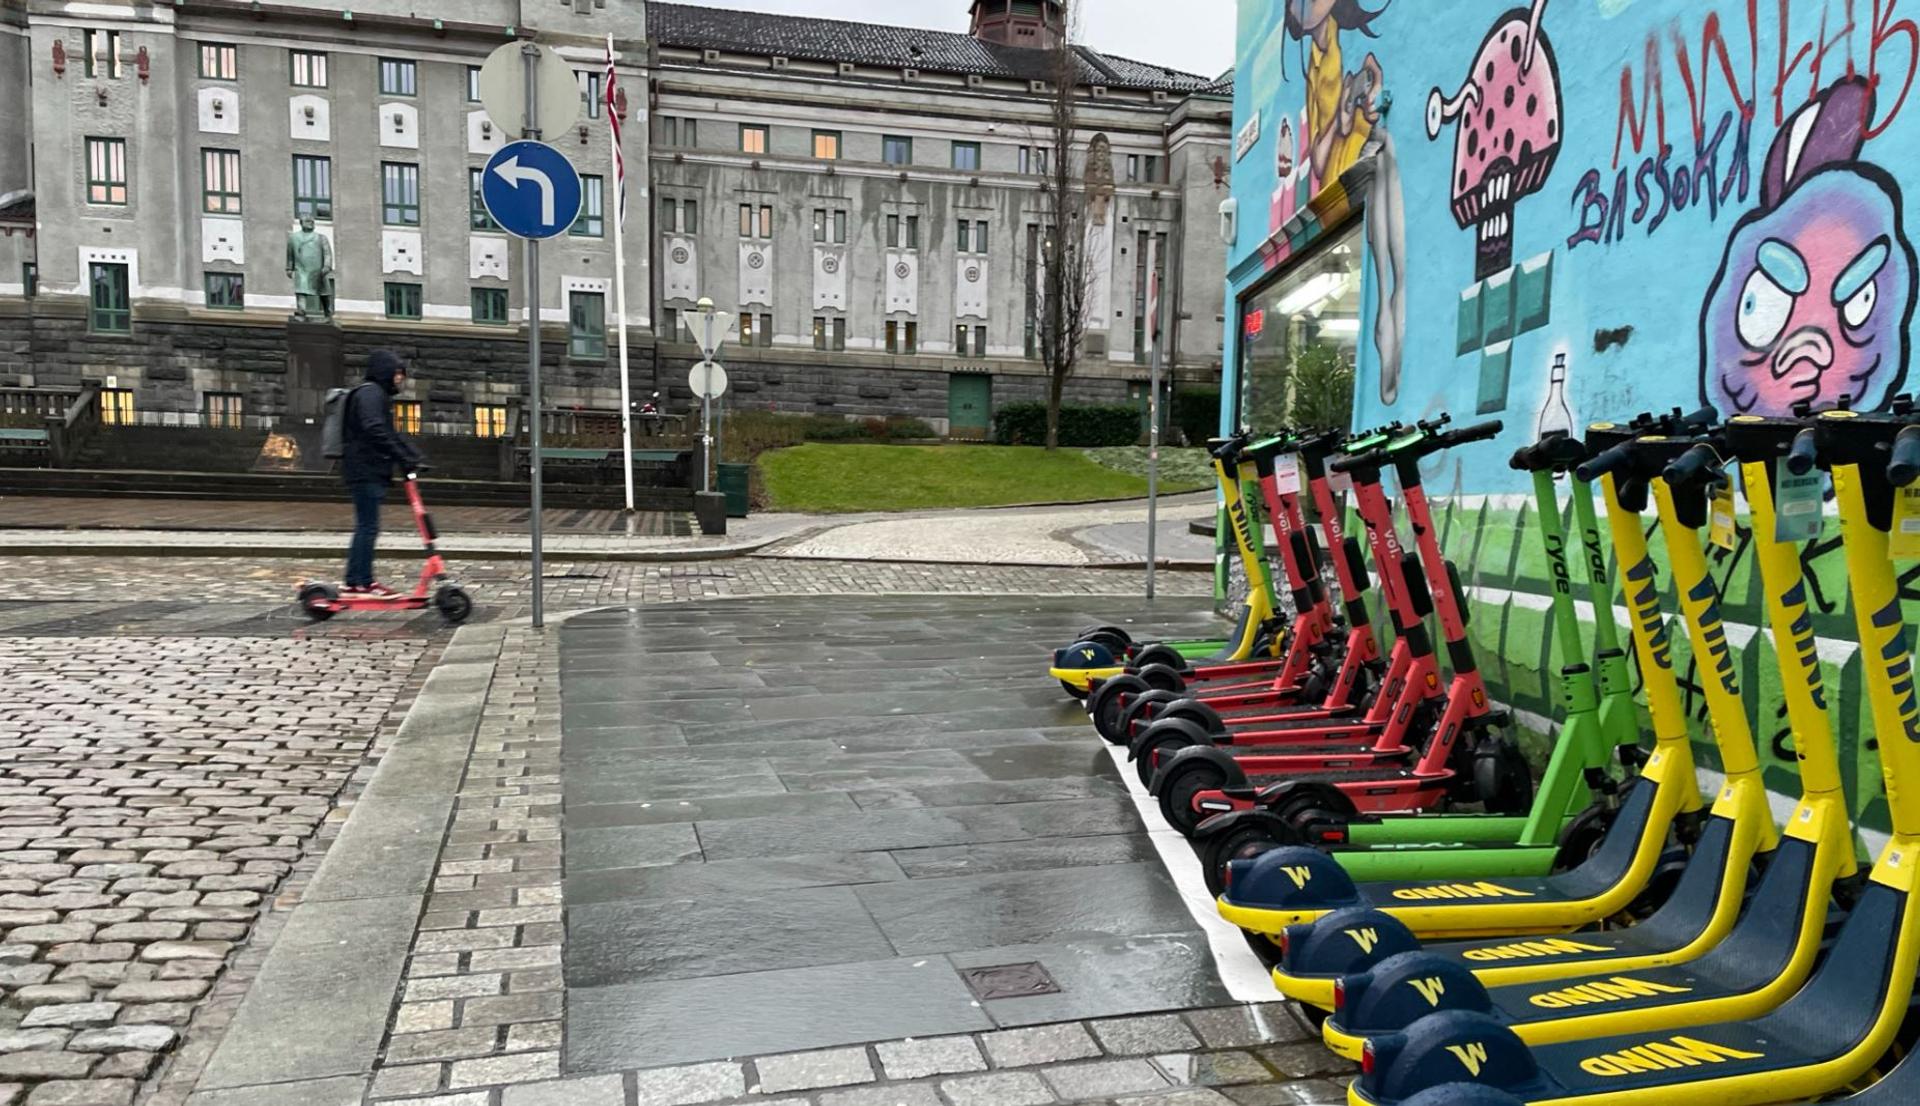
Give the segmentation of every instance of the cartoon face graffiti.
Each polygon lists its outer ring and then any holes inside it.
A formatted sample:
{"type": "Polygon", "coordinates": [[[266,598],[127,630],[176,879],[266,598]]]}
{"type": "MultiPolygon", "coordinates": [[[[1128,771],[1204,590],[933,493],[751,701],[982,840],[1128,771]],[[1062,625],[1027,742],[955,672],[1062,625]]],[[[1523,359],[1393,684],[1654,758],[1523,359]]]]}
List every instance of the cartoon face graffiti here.
{"type": "Polygon", "coordinates": [[[1496,20],[1476,54],[1465,81],[1450,98],[1437,87],[1429,92],[1425,124],[1430,140],[1438,137],[1445,123],[1458,120],[1451,180],[1451,208],[1459,226],[1477,230],[1475,279],[1490,277],[1511,266],[1514,203],[1542,188],[1562,146],[1560,89],[1555,55],[1541,25],[1546,0],[1534,0],[1530,8],[1515,8],[1496,20]]]}
{"type": "Polygon", "coordinates": [[[1789,414],[1796,401],[1827,407],[1846,395],[1859,409],[1881,408],[1904,380],[1905,347],[1915,299],[1915,253],[1904,232],[1901,193],[1891,174],[1858,159],[1874,97],[1865,79],[1839,81],[1791,116],[1768,152],[1758,209],[1745,215],[1731,232],[1723,260],[1708,288],[1701,316],[1701,396],[1724,413],[1789,414]]]}

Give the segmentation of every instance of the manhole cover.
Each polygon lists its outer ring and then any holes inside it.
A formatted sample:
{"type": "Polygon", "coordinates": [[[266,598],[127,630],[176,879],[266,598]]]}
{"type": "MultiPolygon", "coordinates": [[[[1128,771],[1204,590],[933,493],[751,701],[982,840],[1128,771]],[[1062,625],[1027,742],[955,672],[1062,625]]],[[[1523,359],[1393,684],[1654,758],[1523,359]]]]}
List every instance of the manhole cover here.
{"type": "Polygon", "coordinates": [[[981,1001],[1059,993],[1061,988],[1037,961],[962,969],[960,973],[967,986],[981,1001]]]}

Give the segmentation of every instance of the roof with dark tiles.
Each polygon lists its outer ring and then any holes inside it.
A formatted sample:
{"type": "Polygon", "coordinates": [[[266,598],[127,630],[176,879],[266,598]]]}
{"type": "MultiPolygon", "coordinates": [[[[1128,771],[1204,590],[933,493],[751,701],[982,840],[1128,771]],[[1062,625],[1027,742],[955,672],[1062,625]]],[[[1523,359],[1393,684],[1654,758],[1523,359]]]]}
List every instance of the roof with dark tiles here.
{"type": "MultiPolygon", "coordinates": [[[[983,42],[967,34],[802,16],[768,14],[685,4],[648,3],[648,38],[662,46],[783,56],[794,59],[916,69],[1020,80],[1051,80],[1054,61],[1049,51],[983,42]]],[[[1180,93],[1231,94],[1230,76],[1222,93],[1217,80],[1076,46],[1082,83],[1180,93]]]]}

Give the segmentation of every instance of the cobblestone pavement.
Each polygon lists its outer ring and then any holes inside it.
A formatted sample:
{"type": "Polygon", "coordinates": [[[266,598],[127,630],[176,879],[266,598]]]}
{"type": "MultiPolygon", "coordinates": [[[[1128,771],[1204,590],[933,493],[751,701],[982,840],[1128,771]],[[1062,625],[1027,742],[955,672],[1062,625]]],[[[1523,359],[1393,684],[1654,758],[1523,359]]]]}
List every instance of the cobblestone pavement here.
{"type": "Polygon", "coordinates": [[[107,1106],[131,1101],[139,1083],[187,1036],[177,1069],[193,1074],[194,1038],[212,1032],[244,976],[221,978],[279,884],[303,859],[342,785],[361,767],[373,738],[423,659],[420,643],[196,638],[148,638],[0,638],[0,878],[0,992],[0,1101],[107,1106]]]}
{"type": "MultiPolygon", "coordinates": [[[[308,531],[349,532],[353,524],[352,506],[345,501],[274,501],[110,498],[104,497],[0,496],[0,528],[219,531],[308,531]]],[[[685,513],[639,512],[630,518],[619,509],[549,508],[542,513],[547,533],[631,535],[648,537],[689,536],[692,532],[690,517],[685,513]]],[[[508,507],[440,506],[430,510],[441,534],[522,532],[528,527],[530,509],[508,507]]],[[[383,528],[394,534],[413,534],[412,512],[403,495],[396,491],[389,499],[382,518],[383,528]]]]}
{"type": "MultiPolygon", "coordinates": [[[[292,595],[301,580],[336,578],[340,566],[331,561],[255,561],[238,558],[134,558],[115,560],[36,556],[0,558],[0,579],[9,581],[0,608],[0,634],[21,632],[34,623],[60,633],[76,617],[122,626],[202,619],[215,630],[223,613],[231,614],[230,622],[260,621],[254,632],[306,632],[317,636],[366,633],[412,626],[429,630],[439,622],[435,614],[355,614],[313,627],[292,610],[292,595]],[[72,602],[76,608],[62,613],[47,600],[72,602]],[[111,605],[81,610],[83,603],[111,605]]],[[[875,594],[879,593],[1109,595],[1139,594],[1143,575],[1129,570],[738,558],[719,561],[655,564],[549,561],[544,566],[545,601],[552,610],[771,594],[875,594]]],[[[474,591],[478,620],[520,617],[531,599],[531,573],[526,563],[502,561],[457,565],[459,579],[474,591]]],[[[1211,595],[1211,577],[1205,573],[1160,573],[1160,593],[1178,597],[1211,595]]],[[[399,583],[402,560],[382,560],[388,579],[399,583]]]]}

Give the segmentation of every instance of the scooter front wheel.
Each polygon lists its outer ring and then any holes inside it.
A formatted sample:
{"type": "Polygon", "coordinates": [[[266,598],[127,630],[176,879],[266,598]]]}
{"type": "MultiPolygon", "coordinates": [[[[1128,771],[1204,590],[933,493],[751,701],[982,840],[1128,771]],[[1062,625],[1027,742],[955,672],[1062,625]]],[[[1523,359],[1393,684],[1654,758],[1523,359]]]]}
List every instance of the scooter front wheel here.
{"type": "Polygon", "coordinates": [[[1217,898],[1226,890],[1225,873],[1229,862],[1236,859],[1250,859],[1274,848],[1302,843],[1301,837],[1276,819],[1255,818],[1242,821],[1228,829],[1204,840],[1201,850],[1201,857],[1204,879],[1210,893],[1217,898]]]}
{"type": "Polygon", "coordinates": [[[461,588],[454,585],[446,585],[435,591],[433,604],[447,623],[456,625],[465,621],[472,614],[473,606],[471,596],[461,588]]]}
{"type": "Polygon", "coordinates": [[[1191,761],[1171,769],[1163,779],[1157,796],[1161,813],[1168,823],[1185,837],[1191,838],[1197,825],[1207,816],[1195,806],[1198,796],[1203,792],[1220,790],[1226,784],[1226,773],[1218,766],[1204,759],[1191,761]]]}
{"type": "Polygon", "coordinates": [[[329,606],[323,605],[338,600],[338,593],[330,585],[314,583],[303,586],[298,593],[298,605],[302,613],[311,620],[316,622],[328,620],[337,612],[329,606]]]}

